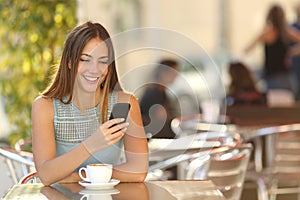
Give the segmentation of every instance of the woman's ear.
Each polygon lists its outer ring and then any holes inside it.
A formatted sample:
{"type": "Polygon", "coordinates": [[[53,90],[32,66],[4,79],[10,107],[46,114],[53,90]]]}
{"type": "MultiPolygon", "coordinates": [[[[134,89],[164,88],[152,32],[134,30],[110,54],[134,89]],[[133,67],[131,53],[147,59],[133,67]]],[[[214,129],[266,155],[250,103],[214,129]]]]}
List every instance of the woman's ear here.
{"type": "Polygon", "coordinates": [[[71,61],[69,61],[68,64],[68,68],[71,69],[71,61]]]}

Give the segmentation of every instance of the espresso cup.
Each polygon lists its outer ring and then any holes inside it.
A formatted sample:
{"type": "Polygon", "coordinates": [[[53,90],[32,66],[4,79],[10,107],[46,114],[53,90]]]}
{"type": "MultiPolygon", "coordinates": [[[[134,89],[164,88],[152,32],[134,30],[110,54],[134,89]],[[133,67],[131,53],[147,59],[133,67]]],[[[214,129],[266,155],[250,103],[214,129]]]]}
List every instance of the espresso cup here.
{"type": "Polygon", "coordinates": [[[81,179],[87,182],[96,183],[106,183],[110,181],[112,176],[112,165],[110,164],[89,164],[85,167],[81,167],[79,170],[79,175],[81,179]],[[84,171],[86,175],[86,177],[83,176],[82,173],[84,171]]]}

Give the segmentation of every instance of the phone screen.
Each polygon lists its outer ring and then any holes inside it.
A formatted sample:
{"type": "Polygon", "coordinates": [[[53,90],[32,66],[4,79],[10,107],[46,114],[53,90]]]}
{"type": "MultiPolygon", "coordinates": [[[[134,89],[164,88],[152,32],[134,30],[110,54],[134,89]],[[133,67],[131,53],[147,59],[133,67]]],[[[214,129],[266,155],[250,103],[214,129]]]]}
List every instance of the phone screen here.
{"type": "Polygon", "coordinates": [[[130,109],[130,104],[128,103],[118,103],[114,105],[110,116],[109,119],[122,118],[127,119],[128,113],[130,109]]]}

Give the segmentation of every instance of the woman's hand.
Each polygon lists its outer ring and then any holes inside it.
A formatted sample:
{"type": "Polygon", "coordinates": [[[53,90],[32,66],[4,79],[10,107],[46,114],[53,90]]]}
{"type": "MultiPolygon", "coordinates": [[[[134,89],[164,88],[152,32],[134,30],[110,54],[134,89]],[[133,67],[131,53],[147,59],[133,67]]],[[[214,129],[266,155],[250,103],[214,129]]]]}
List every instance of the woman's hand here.
{"type": "Polygon", "coordinates": [[[118,119],[113,119],[108,121],[101,125],[97,131],[91,136],[84,141],[83,140],[83,145],[84,145],[86,149],[91,155],[98,151],[106,148],[119,141],[124,135],[126,131],[129,124],[127,123],[121,123],[125,120],[121,118],[116,118],[118,119]]]}

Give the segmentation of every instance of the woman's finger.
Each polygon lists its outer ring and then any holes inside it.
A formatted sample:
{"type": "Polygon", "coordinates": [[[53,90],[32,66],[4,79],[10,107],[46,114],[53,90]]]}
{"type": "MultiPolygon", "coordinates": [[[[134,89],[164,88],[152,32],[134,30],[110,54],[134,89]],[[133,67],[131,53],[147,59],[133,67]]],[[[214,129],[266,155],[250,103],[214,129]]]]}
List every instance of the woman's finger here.
{"type": "Polygon", "coordinates": [[[102,126],[106,128],[108,128],[116,124],[124,122],[126,120],[123,118],[118,118],[110,120],[109,120],[105,122],[102,126]]]}

